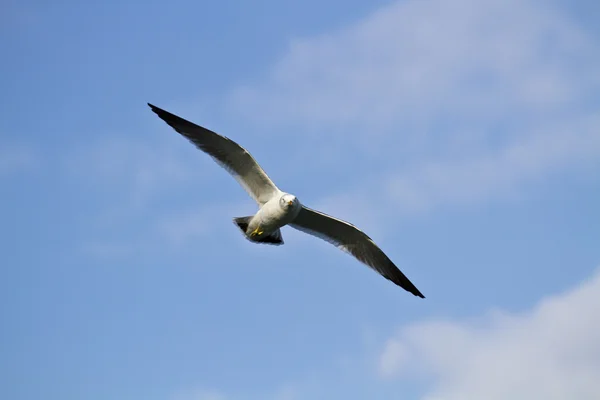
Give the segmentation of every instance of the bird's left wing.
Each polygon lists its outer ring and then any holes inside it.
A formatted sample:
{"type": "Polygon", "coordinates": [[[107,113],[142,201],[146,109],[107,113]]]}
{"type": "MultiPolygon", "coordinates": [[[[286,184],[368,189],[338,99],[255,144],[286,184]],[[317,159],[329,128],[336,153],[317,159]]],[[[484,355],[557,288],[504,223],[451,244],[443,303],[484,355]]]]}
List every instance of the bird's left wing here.
{"type": "Polygon", "coordinates": [[[163,120],[175,130],[191,142],[198,148],[211,156],[215,161],[229,172],[260,206],[264,204],[280,191],[249,152],[238,144],[230,139],[148,103],[151,109],[163,120]]]}
{"type": "Polygon", "coordinates": [[[379,273],[384,277],[416,296],[424,298],[423,294],[413,284],[393,263],[377,245],[363,232],[351,224],[303,206],[298,215],[289,225],[297,229],[321,238],[335,245],[339,248],[349,253],[363,263],[379,273]]]}

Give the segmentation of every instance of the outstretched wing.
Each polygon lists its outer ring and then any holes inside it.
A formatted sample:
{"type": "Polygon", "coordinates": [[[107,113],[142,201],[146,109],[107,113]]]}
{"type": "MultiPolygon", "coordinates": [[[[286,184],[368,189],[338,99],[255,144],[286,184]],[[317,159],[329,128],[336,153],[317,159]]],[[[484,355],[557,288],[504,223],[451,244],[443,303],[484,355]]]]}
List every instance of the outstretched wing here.
{"type": "Polygon", "coordinates": [[[163,120],[175,130],[191,142],[198,148],[211,156],[215,161],[229,172],[241,185],[259,205],[264,204],[280,191],[248,151],[230,139],[184,119],[180,117],[148,103],[151,109],[163,120]]]}
{"type": "Polygon", "coordinates": [[[321,238],[335,245],[339,248],[349,253],[363,263],[379,273],[384,277],[416,296],[424,298],[422,294],[413,284],[393,263],[375,243],[363,232],[351,224],[303,206],[297,217],[289,225],[297,229],[321,238]]]}

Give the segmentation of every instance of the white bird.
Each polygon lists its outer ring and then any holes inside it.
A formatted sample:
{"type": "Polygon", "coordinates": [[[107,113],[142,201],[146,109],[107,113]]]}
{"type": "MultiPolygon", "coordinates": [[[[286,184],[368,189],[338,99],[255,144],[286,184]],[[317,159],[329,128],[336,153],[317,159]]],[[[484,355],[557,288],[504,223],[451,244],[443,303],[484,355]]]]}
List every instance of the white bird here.
{"type": "Polygon", "coordinates": [[[423,294],[414,285],[367,235],[352,224],[311,209],[301,204],[296,196],[282,191],[276,186],[248,151],[230,139],[148,103],[151,109],[164,121],[198,148],[208,154],[237,180],[258,204],[259,208],[258,212],[252,216],[234,218],[234,222],[242,231],[247,239],[253,242],[277,245],[283,244],[280,228],[286,225],[321,238],[352,255],[357,259],[397,285],[416,296],[424,298],[423,294]]]}

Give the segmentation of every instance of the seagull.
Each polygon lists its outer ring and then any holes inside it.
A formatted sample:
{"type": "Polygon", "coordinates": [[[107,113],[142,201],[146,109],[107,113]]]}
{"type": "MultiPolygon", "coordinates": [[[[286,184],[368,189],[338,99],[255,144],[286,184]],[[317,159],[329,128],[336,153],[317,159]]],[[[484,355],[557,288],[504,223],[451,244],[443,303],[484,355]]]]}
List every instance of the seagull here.
{"type": "Polygon", "coordinates": [[[351,255],[393,283],[420,298],[425,297],[406,276],[402,273],[369,236],[351,224],[305,206],[292,194],[281,191],[273,182],[249,152],[232,140],[153,105],[148,103],[152,111],[165,122],[199,149],[211,156],[219,165],[228,171],[258,204],[259,210],[251,216],[233,218],[233,222],[243,233],[246,239],[256,243],[279,245],[284,243],[280,229],[286,225],[325,240],[351,255]]]}

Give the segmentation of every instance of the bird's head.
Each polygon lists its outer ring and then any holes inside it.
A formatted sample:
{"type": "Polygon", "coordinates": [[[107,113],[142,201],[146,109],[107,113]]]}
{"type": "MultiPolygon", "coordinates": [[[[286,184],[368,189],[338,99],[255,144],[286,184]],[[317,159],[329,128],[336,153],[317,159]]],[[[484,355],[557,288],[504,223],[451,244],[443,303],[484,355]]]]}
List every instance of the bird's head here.
{"type": "Polygon", "coordinates": [[[297,198],[293,195],[289,194],[285,194],[283,195],[282,195],[279,202],[281,207],[284,209],[289,209],[295,207],[299,203],[297,198]]]}

